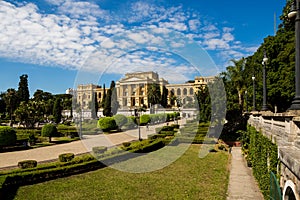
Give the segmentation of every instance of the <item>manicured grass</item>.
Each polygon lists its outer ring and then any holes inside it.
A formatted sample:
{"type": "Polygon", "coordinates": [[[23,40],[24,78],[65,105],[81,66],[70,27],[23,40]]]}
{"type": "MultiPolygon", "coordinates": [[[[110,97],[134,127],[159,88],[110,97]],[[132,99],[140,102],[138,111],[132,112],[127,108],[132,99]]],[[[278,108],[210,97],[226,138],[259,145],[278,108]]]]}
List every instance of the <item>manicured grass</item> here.
{"type": "MultiPolygon", "coordinates": [[[[198,156],[199,152],[199,145],[192,145],[186,153],[176,161],[163,169],[148,173],[140,173],[136,174],[118,171],[108,167],[92,172],[33,185],[20,187],[16,194],[15,199],[44,199],[73,199],[71,200],[84,199],[94,200],[103,199],[215,199],[226,199],[226,194],[229,174],[228,167],[228,154],[223,152],[211,153],[201,160],[198,156]]],[[[167,147],[171,149],[176,147],[167,147]]]]}

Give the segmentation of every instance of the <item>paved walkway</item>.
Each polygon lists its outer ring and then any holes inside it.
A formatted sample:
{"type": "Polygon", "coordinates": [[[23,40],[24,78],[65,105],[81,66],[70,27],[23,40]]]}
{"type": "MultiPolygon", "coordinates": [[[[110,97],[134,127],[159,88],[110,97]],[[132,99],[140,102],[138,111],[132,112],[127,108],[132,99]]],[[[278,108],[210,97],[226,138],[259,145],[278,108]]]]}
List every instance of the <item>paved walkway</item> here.
{"type": "MultiPolygon", "coordinates": [[[[76,155],[91,152],[93,147],[98,146],[102,146],[111,147],[116,146],[129,141],[138,140],[139,136],[138,129],[134,129],[123,132],[111,134],[89,135],[84,135],[81,140],[68,143],[64,144],[55,145],[44,147],[20,151],[0,153],[0,170],[4,168],[9,168],[16,167],[18,162],[24,160],[32,159],[38,162],[46,161],[58,159],[58,156],[63,153],[73,153],[76,155]]],[[[165,125],[165,124],[155,125],[147,127],[140,127],[140,134],[142,139],[147,139],[148,135],[155,133],[155,128],[165,125]]],[[[181,121],[179,119],[179,124],[185,123],[185,120],[181,121]]]]}
{"type": "Polygon", "coordinates": [[[233,147],[231,152],[232,156],[230,171],[230,173],[229,184],[227,194],[228,192],[227,200],[263,200],[263,196],[259,189],[259,188],[252,174],[252,173],[251,169],[246,166],[246,163],[242,155],[241,147],[233,147]]]}

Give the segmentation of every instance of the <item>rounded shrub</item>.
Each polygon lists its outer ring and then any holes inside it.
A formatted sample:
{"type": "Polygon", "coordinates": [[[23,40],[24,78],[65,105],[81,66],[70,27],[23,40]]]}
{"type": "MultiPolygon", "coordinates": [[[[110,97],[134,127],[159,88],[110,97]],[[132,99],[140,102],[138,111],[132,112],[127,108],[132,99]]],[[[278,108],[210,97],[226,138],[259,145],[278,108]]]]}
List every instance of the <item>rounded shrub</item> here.
{"type": "Polygon", "coordinates": [[[2,146],[6,146],[13,145],[15,144],[17,139],[16,135],[16,131],[10,127],[6,126],[0,126],[0,147],[2,146]]]}
{"type": "Polygon", "coordinates": [[[49,142],[51,142],[51,137],[54,137],[58,135],[58,132],[56,126],[52,124],[47,124],[43,126],[41,133],[42,137],[47,137],[49,138],[49,142]]]}
{"type": "Polygon", "coordinates": [[[100,129],[104,132],[108,132],[108,131],[117,129],[117,125],[115,119],[112,117],[102,117],[104,118],[100,118],[98,121],[98,125],[100,129]]]}
{"type": "Polygon", "coordinates": [[[103,146],[99,146],[97,147],[93,147],[92,150],[94,154],[101,154],[105,152],[106,150],[107,152],[107,147],[103,146]]]}
{"type": "Polygon", "coordinates": [[[63,153],[65,154],[60,154],[59,157],[59,161],[62,162],[68,162],[74,159],[75,156],[74,153],[63,153]]]}
{"type": "Polygon", "coordinates": [[[33,168],[37,166],[37,161],[35,160],[26,160],[18,162],[18,167],[22,169],[33,168]]]}
{"type": "Polygon", "coordinates": [[[128,116],[127,118],[127,122],[128,123],[124,124],[123,128],[126,129],[132,129],[136,127],[137,126],[136,119],[134,116],[128,116]]]}
{"type": "Polygon", "coordinates": [[[150,123],[151,118],[150,117],[148,114],[145,114],[141,116],[140,119],[140,125],[145,125],[149,123],[150,123]]]}
{"type": "Polygon", "coordinates": [[[119,129],[120,129],[127,123],[127,119],[126,116],[125,116],[121,114],[118,114],[113,117],[119,129]]]}
{"type": "Polygon", "coordinates": [[[124,142],[122,143],[124,147],[129,147],[131,144],[131,142],[124,142]]]}

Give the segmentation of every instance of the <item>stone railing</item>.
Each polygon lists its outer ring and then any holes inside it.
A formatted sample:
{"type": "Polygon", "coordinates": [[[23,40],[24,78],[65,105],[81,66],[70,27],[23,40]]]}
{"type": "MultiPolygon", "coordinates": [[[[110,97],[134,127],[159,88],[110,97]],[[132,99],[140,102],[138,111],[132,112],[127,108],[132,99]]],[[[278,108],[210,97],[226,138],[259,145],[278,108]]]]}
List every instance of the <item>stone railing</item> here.
{"type": "Polygon", "coordinates": [[[270,139],[278,145],[278,155],[281,163],[280,172],[281,173],[280,184],[283,194],[283,199],[295,199],[300,200],[300,119],[300,115],[296,115],[289,113],[276,114],[270,113],[254,113],[249,117],[248,124],[254,127],[264,135],[270,139]]]}
{"type": "MultiPolygon", "coordinates": [[[[298,122],[294,116],[272,115],[250,115],[248,122],[251,126],[255,127],[257,130],[261,131],[264,135],[270,139],[280,147],[289,146],[297,146],[298,148],[298,139],[300,142],[300,130],[298,126],[298,122]]],[[[300,144],[299,147],[300,149],[300,144]]]]}

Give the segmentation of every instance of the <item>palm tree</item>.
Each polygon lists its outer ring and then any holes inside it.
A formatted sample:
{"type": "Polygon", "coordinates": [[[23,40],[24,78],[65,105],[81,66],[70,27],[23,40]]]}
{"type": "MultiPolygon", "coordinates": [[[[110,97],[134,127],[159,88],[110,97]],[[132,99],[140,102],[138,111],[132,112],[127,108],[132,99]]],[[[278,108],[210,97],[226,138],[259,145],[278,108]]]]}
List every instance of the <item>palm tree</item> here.
{"type": "Polygon", "coordinates": [[[230,82],[231,81],[233,85],[233,87],[237,90],[239,106],[242,111],[243,107],[243,103],[244,93],[246,89],[245,82],[244,72],[245,68],[246,60],[245,58],[241,58],[240,60],[236,60],[232,59],[231,62],[235,65],[227,67],[227,74],[226,74],[230,82]]]}
{"type": "Polygon", "coordinates": [[[153,83],[153,84],[148,85],[147,93],[148,101],[148,106],[150,106],[150,113],[151,113],[155,112],[153,111],[151,105],[159,104],[161,100],[161,95],[160,86],[157,84],[153,83]]]}

